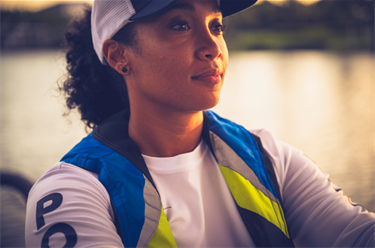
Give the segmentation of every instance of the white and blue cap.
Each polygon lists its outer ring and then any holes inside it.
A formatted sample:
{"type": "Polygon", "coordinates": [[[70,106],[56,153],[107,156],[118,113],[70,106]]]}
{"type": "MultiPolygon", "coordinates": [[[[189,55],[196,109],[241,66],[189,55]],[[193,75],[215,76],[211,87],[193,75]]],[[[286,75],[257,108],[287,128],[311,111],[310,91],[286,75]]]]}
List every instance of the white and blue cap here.
{"type": "MultiPolygon", "coordinates": [[[[102,63],[104,64],[104,57],[102,51],[102,47],[105,40],[110,39],[123,27],[130,22],[154,15],[162,12],[178,0],[95,0],[92,7],[91,26],[93,45],[97,55],[102,63]]],[[[217,0],[222,12],[224,18],[225,17],[234,14],[247,8],[254,4],[258,0],[217,0]]]]}

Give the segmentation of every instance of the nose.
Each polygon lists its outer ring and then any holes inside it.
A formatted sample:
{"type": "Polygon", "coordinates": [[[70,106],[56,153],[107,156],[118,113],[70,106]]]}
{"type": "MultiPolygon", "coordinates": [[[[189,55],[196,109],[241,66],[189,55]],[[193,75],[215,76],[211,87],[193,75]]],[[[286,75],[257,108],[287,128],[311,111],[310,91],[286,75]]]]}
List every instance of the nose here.
{"type": "Polygon", "coordinates": [[[220,38],[214,34],[208,29],[207,28],[204,32],[200,32],[197,36],[198,36],[197,42],[198,46],[197,52],[197,56],[199,60],[212,60],[212,61],[222,56],[222,50],[220,46],[219,40],[220,38]]]}

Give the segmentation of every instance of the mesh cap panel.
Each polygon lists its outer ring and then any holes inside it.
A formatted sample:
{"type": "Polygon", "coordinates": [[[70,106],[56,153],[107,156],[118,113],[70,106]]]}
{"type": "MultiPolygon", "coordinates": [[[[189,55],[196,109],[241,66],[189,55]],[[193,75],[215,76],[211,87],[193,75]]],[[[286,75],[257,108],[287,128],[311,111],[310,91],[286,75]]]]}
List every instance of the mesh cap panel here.
{"type": "Polygon", "coordinates": [[[93,5],[92,11],[91,22],[91,28],[93,43],[94,48],[101,62],[104,63],[104,59],[102,51],[102,47],[105,40],[112,38],[120,29],[130,22],[129,18],[136,13],[134,9],[130,0],[96,0],[93,5]]]}

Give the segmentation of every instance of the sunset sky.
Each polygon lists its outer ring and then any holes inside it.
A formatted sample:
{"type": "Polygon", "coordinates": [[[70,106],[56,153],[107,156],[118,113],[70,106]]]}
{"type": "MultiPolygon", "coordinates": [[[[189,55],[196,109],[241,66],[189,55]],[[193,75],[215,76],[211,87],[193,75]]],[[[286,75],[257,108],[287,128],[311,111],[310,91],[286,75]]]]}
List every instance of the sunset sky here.
{"type": "MultiPolygon", "coordinates": [[[[1,9],[13,10],[16,9],[21,10],[38,11],[51,6],[61,3],[74,3],[81,2],[90,3],[94,0],[56,0],[52,1],[48,0],[1,0],[0,5],[1,9]]],[[[300,2],[304,4],[311,4],[320,0],[294,0],[300,2]]],[[[285,1],[288,1],[286,0],[258,0],[258,2],[265,1],[270,1],[276,4],[281,4],[285,1]]]]}

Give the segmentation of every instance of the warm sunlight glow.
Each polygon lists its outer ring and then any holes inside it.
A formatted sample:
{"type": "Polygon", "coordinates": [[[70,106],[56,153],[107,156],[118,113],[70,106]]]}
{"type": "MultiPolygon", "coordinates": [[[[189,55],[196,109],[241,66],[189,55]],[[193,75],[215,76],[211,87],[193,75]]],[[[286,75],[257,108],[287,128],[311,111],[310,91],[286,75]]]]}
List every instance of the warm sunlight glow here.
{"type": "Polygon", "coordinates": [[[306,5],[310,5],[315,3],[321,0],[258,0],[257,4],[261,4],[259,3],[266,1],[273,3],[271,4],[279,5],[283,5],[285,2],[290,1],[296,1],[301,3],[302,4],[306,5]]]}
{"type": "Polygon", "coordinates": [[[53,0],[55,1],[47,0],[1,0],[0,3],[0,7],[1,9],[12,10],[19,10],[38,11],[58,4],[69,3],[91,3],[94,1],[92,0],[53,0]]]}
{"type": "MultiPolygon", "coordinates": [[[[1,9],[11,10],[15,10],[15,9],[19,10],[38,11],[52,6],[57,4],[66,3],[91,3],[94,1],[92,0],[52,0],[54,1],[48,0],[1,0],[0,5],[1,9]]],[[[319,1],[321,0],[258,0],[258,1],[257,5],[264,1],[268,1],[272,3],[277,5],[281,5],[285,3],[287,1],[297,1],[305,5],[310,5],[319,1]]]]}
{"type": "Polygon", "coordinates": [[[321,0],[295,0],[305,5],[310,5],[315,3],[321,0]]]}

